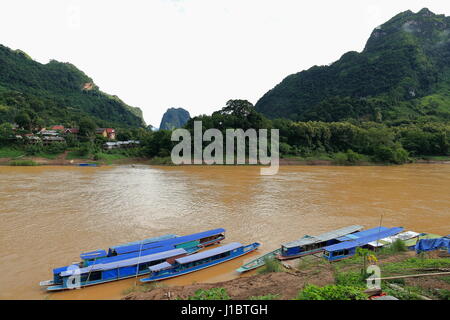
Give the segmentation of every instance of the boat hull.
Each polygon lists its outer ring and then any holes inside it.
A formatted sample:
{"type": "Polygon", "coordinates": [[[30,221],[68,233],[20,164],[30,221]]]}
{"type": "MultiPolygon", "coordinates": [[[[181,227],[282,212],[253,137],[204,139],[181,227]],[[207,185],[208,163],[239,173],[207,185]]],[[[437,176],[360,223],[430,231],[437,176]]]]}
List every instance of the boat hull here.
{"type": "Polygon", "coordinates": [[[281,254],[281,249],[277,249],[273,251],[272,251],[257,258],[245,264],[236,270],[237,272],[242,273],[261,267],[265,265],[265,259],[277,258],[277,255],[281,254]]]}
{"type": "Polygon", "coordinates": [[[318,253],[323,252],[323,249],[319,249],[317,250],[313,250],[309,251],[294,255],[286,256],[280,255],[282,254],[277,255],[277,259],[282,260],[287,260],[299,258],[310,255],[318,253]]]}
{"type": "Polygon", "coordinates": [[[144,282],[143,283],[159,281],[168,279],[184,275],[211,267],[234,259],[257,250],[260,244],[252,244],[250,249],[244,251],[238,254],[230,255],[229,257],[208,263],[189,269],[169,274],[158,275],[158,276],[148,278],[140,279],[140,282],[144,282]]]}
{"type": "MultiPolygon", "coordinates": [[[[86,282],[82,282],[79,287],[75,288],[70,288],[66,286],[62,285],[56,285],[52,280],[44,281],[39,284],[42,286],[47,286],[47,291],[59,291],[66,290],[77,289],[89,286],[101,284],[116,281],[132,278],[137,276],[132,274],[131,276],[118,277],[117,279],[99,280],[86,282]]],[[[205,247],[206,247],[218,244],[225,238],[221,237],[204,243],[200,246],[188,248],[183,248],[189,253],[187,254],[192,254],[196,253],[205,247]]],[[[147,275],[151,272],[147,269],[138,273],[137,277],[147,275]]]]}

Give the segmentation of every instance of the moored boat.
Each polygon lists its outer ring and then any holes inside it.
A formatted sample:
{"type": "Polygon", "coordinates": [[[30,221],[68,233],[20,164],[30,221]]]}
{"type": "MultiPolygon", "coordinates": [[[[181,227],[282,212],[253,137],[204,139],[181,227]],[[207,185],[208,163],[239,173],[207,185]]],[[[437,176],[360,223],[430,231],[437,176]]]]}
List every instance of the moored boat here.
{"type": "Polygon", "coordinates": [[[46,291],[58,291],[79,288],[134,277],[144,275],[149,273],[149,267],[163,262],[174,261],[174,259],[183,257],[188,254],[186,250],[181,248],[134,258],[105,263],[96,264],[81,268],[74,266],[56,274],[51,284],[46,291]]]}
{"type": "Polygon", "coordinates": [[[281,249],[279,248],[275,250],[274,250],[259,257],[250,261],[250,262],[246,263],[237,269],[235,270],[240,273],[246,272],[263,266],[264,266],[267,260],[269,259],[273,259],[277,257],[277,255],[281,254],[281,249]]]}
{"type": "Polygon", "coordinates": [[[371,234],[366,236],[360,237],[354,240],[350,240],[328,246],[323,248],[323,257],[332,262],[355,256],[357,248],[362,247],[366,247],[369,243],[388,237],[395,235],[403,231],[403,227],[386,228],[376,227],[378,228],[369,229],[374,231],[379,230],[383,230],[378,232],[374,232],[371,234]]]}
{"type": "Polygon", "coordinates": [[[261,245],[257,242],[245,246],[239,243],[235,242],[223,246],[187,256],[175,259],[174,263],[165,262],[149,267],[150,275],[146,278],[139,280],[142,282],[150,282],[168,279],[204,269],[239,257],[255,250],[261,245]]]}
{"type": "Polygon", "coordinates": [[[276,257],[281,260],[292,259],[296,258],[321,252],[324,247],[334,244],[339,242],[338,238],[346,236],[350,236],[355,233],[362,230],[364,227],[357,225],[352,225],[316,236],[306,236],[298,240],[287,243],[281,246],[281,253],[276,257]]]}
{"type": "MultiPolygon", "coordinates": [[[[219,243],[225,238],[225,229],[221,228],[179,237],[177,236],[167,235],[162,237],[146,239],[146,243],[141,244],[134,242],[130,244],[111,247],[107,253],[105,250],[99,250],[87,253],[81,254],[82,261],[74,263],[71,265],[53,269],[53,280],[49,280],[40,282],[40,286],[51,286],[61,284],[61,274],[69,270],[74,269],[85,268],[90,266],[103,265],[110,265],[119,261],[132,262],[136,259],[142,258],[143,260],[146,256],[177,249],[183,249],[186,254],[192,254],[197,252],[207,246],[219,243]]],[[[142,275],[148,273],[147,269],[142,275]]]]}
{"type": "Polygon", "coordinates": [[[374,241],[368,243],[368,246],[373,249],[388,246],[392,244],[398,240],[402,241],[404,243],[408,240],[419,237],[420,233],[419,233],[412,231],[406,231],[395,235],[378,240],[374,241]]]}
{"type": "Polygon", "coordinates": [[[80,254],[80,257],[84,264],[88,265],[95,261],[99,259],[117,255],[112,253],[118,248],[127,247],[134,245],[146,245],[151,244],[179,237],[174,234],[168,234],[162,236],[147,238],[140,241],[129,242],[124,244],[113,246],[105,250],[101,249],[83,253],[80,254]]]}

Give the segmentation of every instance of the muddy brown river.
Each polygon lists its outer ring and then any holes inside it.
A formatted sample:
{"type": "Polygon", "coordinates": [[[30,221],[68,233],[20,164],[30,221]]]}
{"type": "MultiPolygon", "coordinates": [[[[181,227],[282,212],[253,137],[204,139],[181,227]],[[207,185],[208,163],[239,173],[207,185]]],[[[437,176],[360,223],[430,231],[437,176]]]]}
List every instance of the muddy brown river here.
{"type": "Polygon", "coordinates": [[[430,232],[444,235],[450,233],[450,164],[423,164],[422,165],[350,167],[300,166],[283,166],[275,176],[259,176],[259,167],[245,166],[201,166],[167,167],[144,166],[90,167],[0,167],[0,299],[117,299],[137,281],[130,279],[71,291],[47,294],[38,286],[39,281],[50,279],[52,269],[78,260],[80,253],[117,244],[170,233],[181,235],[222,227],[227,230],[225,243],[235,241],[245,244],[257,241],[262,244],[259,252],[189,275],[164,281],[166,285],[189,284],[193,282],[212,282],[230,279],[238,276],[233,270],[247,260],[277,247],[282,243],[294,240],[306,234],[312,235],[353,224],[359,224],[368,227],[378,226],[382,217],[382,224],[389,227],[400,226],[419,232],[430,232]]]}

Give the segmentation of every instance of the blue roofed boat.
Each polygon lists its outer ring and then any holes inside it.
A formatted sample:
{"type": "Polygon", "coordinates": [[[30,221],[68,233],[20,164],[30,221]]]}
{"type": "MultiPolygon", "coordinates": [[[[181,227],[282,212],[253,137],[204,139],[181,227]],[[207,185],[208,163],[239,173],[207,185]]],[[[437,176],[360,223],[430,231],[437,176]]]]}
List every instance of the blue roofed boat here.
{"type": "Polygon", "coordinates": [[[187,251],[180,248],[152,254],[144,256],[135,257],[128,259],[124,259],[107,263],[100,263],[81,268],[77,265],[72,265],[54,270],[54,278],[53,282],[47,289],[47,291],[56,291],[79,288],[134,277],[148,274],[150,271],[149,267],[160,264],[164,262],[172,262],[176,259],[187,255],[187,251]]]}
{"type": "MultiPolygon", "coordinates": [[[[186,254],[192,254],[197,252],[207,246],[219,243],[225,238],[225,228],[216,229],[180,237],[173,235],[168,235],[160,237],[142,240],[146,243],[138,244],[135,242],[124,245],[115,246],[110,248],[108,252],[104,250],[98,250],[81,254],[82,261],[78,263],[74,263],[70,266],[53,269],[53,279],[40,282],[40,286],[50,286],[58,284],[61,285],[61,278],[60,273],[70,268],[83,268],[100,265],[107,265],[121,261],[133,261],[132,259],[145,257],[151,255],[176,249],[183,249],[186,254]]],[[[148,273],[147,268],[142,274],[148,273]]]]}
{"type": "Polygon", "coordinates": [[[150,282],[168,279],[204,269],[239,257],[254,251],[261,245],[255,242],[255,243],[245,246],[239,243],[235,242],[223,246],[187,256],[176,258],[172,263],[168,261],[149,267],[150,275],[147,277],[139,281],[143,282],[150,282]]]}
{"type": "Polygon", "coordinates": [[[178,237],[155,243],[142,244],[135,244],[113,248],[110,248],[108,255],[112,256],[117,255],[128,253],[137,252],[153,249],[159,246],[172,246],[175,248],[188,248],[197,247],[201,248],[215,244],[221,242],[225,237],[225,229],[221,228],[211,230],[190,235],[178,237]]]}
{"type": "Polygon", "coordinates": [[[327,260],[332,261],[336,261],[351,257],[355,255],[357,247],[365,247],[370,243],[387,237],[395,235],[403,231],[403,227],[387,228],[381,227],[377,227],[366,231],[372,231],[368,233],[370,234],[362,237],[358,237],[357,239],[346,241],[332,245],[323,248],[324,253],[323,255],[327,260]]]}
{"type": "Polygon", "coordinates": [[[388,230],[389,228],[381,226],[378,227],[369,229],[357,232],[340,237],[336,239],[339,242],[349,241],[368,236],[375,234],[382,231],[388,230]]]}
{"type": "Polygon", "coordinates": [[[174,234],[168,234],[162,236],[147,238],[140,241],[136,241],[123,244],[110,247],[108,251],[100,249],[98,250],[82,253],[81,252],[80,257],[84,265],[88,265],[96,262],[96,260],[113,256],[118,255],[113,252],[118,248],[126,247],[138,244],[146,245],[158,243],[170,239],[177,238],[178,236],[174,234]]]}
{"type": "Polygon", "coordinates": [[[323,251],[324,247],[340,242],[339,238],[353,234],[361,231],[364,227],[357,225],[352,225],[316,236],[306,236],[298,240],[281,245],[281,254],[277,256],[278,259],[283,260],[296,258],[301,257],[307,255],[314,254],[323,251]]]}

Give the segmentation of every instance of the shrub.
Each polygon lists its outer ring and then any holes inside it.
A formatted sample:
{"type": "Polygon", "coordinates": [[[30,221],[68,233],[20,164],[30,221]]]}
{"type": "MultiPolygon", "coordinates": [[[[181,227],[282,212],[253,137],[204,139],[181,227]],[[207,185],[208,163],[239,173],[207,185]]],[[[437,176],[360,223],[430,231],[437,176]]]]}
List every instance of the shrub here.
{"type": "Polygon", "coordinates": [[[44,151],[50,154],[57,154],[61,153],[65,151],[67,147],[66,143],[55,142],[45,147],[44,151]]]}
{"type": "Polygon", "coordinates": [[[195,292],[193,296],[188,297],[188,300],[230,300],[230,298],[227,292],[224,288],[211,288],[213,289],[206,290],[200,289],[195,292]]]}
{"type": "Polygon", "coordinates": [[[251,300],[275,300],[279,299],[280,295],[278,294],[266,294],[268,295],[258,296],[252,296],[248,299],[251,300]]]}
{"type": "Polygon", "coordinates": [[[9,162],[9,165],[14,166],[35,166],[39,165],[39,164],[31,160],[14,160],[9,162]]]}
{"type": "Polygon", "coordinates": [[[263,274],[267,273],[278,272],[282,271],[282,266],[279,260],[278,260],[274,258],[265,258],[265,265],[259,270],[258,271],[259,274],[263,274]]]}
{"type": "Polygon", "coordinates": [[[360,272],[356,271],[350,271],[352,272],[338,273],[335,276],[335,281],[336,285],[345,286],[351,286],[355,287],[364,288],[366,284],[365,277],[365,275],[360,272]]]}
{"type": "Polygon", "coordinates": [[[339,165],[343,165],[347,164],[348,161],[347,154],[342,152],[339,152],[334,155],[334,162],[339,165]]]}
{"type": "Polygon", "coordinates": [[[313,285],[308,285],[301,291],[300,291],[297,297],[297,300],[367,300],[367,295],[362,292],[360,288],[350,286],[336,285],[331,285],[320,287],[313,285]]]}

